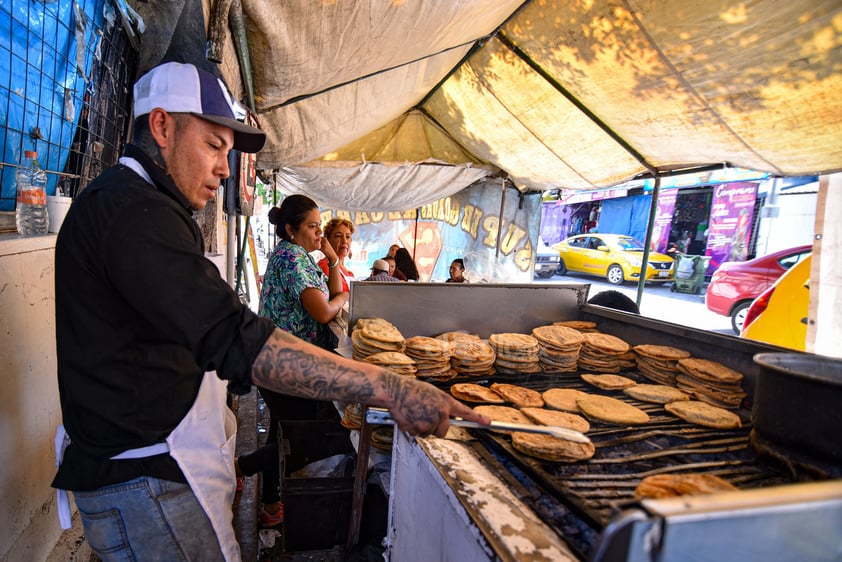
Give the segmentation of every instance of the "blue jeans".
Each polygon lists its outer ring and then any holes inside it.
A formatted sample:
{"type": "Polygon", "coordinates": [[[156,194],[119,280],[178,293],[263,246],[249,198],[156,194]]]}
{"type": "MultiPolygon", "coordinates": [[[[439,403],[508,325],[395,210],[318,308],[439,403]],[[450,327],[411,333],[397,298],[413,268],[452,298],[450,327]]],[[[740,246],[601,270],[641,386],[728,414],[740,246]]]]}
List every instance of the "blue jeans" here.
{"type": "Polygon", "coordinates": [[[222,561],[223,557],[210,521],[188,485],[149,477],[141,478],[87,492],[72,492],[80,514],[86,539],[95,553],[103,562],[152,561],[222,561]]]}

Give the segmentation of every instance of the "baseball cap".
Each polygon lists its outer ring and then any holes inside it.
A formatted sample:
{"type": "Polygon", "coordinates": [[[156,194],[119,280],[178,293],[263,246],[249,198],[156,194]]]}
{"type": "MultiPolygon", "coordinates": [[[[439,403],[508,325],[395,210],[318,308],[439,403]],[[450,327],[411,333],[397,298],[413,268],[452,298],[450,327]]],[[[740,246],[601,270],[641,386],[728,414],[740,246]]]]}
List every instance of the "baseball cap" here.
{"type": "Polygon", "coordinates": [[[372,269],[377,270],[389,272],[389,264],[387,261],[380,259],[377,260],[375,260],[372,266],[372,269]]]}
{"type": "Polygon", "coordinates": [[[134,86],[134,118],[150,113],[156,107],[172,113],[189,113],[204,120],[228,127],[234,131],[234,149],[248,153],[258,152],[264,145],[266,138],[265,132],[260,129],[249,126],[237,120],[235,113],[242,110],[231,97],[226,86],[221,80],[210,73],[191,64],[168,62],[153,68],[138,79],[134,86]]]}

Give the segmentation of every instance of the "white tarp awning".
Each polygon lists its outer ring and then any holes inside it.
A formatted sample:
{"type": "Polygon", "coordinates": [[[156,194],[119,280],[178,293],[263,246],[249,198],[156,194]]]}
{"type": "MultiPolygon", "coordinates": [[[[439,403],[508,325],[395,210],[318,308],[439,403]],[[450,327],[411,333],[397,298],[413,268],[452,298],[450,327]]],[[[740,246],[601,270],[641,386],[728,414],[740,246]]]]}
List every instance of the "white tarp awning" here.
{"type": "MultiPolygon", "coordinates": [[[[386,164],[435,160],[459,165],[490,164],[502,170],[522,189],[593,189],[611,186],[639,175],[709,164],[726,164],[790,177],[842,170],[842,4],[836,0],[785,2],[774,0],[689,2],[660,0],[516,1],[448,0],[320,2],[305,0],[242,0],[258,118],[269,134],[268,146],[258,155],[258,166],[303,178],[316,160],[339,162],[330,181],[311,179],[321,201],[331,189],[336,197],[378,206],[395,199],[394,188],[407,189],[379,174],[360,176],[363,164],[379,161],[374,155],[387,152],[386,164]],[[435,130],[459,149],[442,158],[422,137],[403,136],[403,146],[386,149],[389,135],[377,134],[410,115],[427,123],[416,131],[435,130]],[[351,174],[354,188],[342,187],[339,169],[351,174]]],[[[227,46],[224,71],[234,90],[241,76],[232,45],[227,46]]],[[[407,176],[401,166],[388,165],[392,172],[407,176]]],[[[430,195],[417,183],[419,200],[430,195]]]]}

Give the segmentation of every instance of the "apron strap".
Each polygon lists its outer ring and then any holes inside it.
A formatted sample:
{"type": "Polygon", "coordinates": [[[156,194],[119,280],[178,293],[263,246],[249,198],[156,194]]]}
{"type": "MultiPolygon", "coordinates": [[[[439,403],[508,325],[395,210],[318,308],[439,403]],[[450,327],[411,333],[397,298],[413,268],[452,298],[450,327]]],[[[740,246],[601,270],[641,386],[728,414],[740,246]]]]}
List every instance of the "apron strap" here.
{"type": "MultiPolygon", "coordinates": [[[[142,458],[149,457],[169,452],[169,446],[165,441],[148,446],[127,450],[109,458],[113,460],[137,459],[142,458]]],[[[72,516],[69,497],[67,490],[57,489],[56,492],[58,516],[60,524],[62,529],[66,530],[72,528],[72,516]]],[[[64,453],[71,441],[63,425],[59,423],[54,440],[55,454],[55,464],[57,469],[59,468],[63,459],[64,453]]]]}
{"type": "MultiPolygon", "coordinates": [[[[72,517],[69,497],[67,491],[62,489],[56,489],[57,508],[59,520],[62,529],[65,530],[72,528],[72,517]]],[[[66,448],[70,443],[70,439],[65,430],[63,424],[59,424],[54,440],[56,469],[60,466],[66,448]]]]}
{"type": "Polygon", "coordinates": [[[166,441],[148,446],[127,450],[117,455],[110,457],[110,460],[136,459],[154,456],[165,453],[168,453],[170,449],[166,441]]]}

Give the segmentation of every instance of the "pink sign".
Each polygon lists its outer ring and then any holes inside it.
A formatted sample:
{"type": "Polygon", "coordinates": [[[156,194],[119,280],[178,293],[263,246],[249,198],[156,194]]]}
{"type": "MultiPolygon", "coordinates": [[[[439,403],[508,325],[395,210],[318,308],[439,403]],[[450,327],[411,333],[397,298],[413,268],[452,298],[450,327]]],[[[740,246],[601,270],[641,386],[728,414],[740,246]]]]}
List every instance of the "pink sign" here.
{"type": "Polygon", "coordinates": [[[657,202],[657,210],[653,225],[653,233],[651,239],[651,250],[657,251],[662,253],[666,253],[670,233],[678,190],[674,189],[664,191],[660,192],[657,202]]]}
{"type": "Polygon", "coordinates": [[[715,187],[711,208],[706,254],[711,257],[708,273],[715,271],[725,261],[743,261],[747,259],[754,216],[754,209],[757,193],[757,184],[750,182],[737,182],[739,183],[722,184],[715,187]]]}

